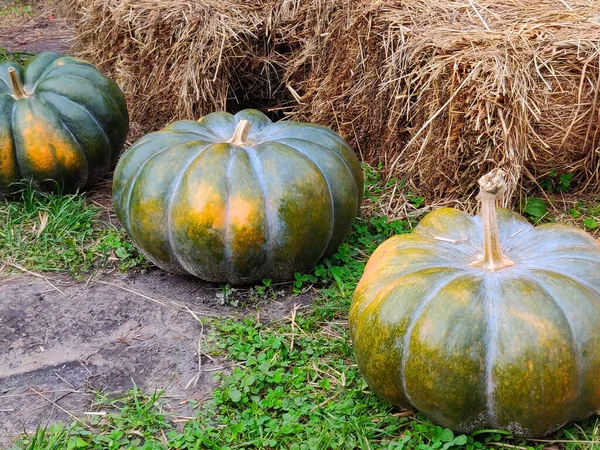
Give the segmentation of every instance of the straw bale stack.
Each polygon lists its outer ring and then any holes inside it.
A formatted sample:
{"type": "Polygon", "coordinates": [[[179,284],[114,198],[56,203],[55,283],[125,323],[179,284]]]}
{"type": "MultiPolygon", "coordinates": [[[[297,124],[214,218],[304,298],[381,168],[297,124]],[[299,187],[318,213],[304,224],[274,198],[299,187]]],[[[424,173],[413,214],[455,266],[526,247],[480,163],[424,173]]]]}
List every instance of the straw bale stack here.
{"type": "Polygon", "coordinates": [[[426,197],[428,202],[448,203],[474,193],[477,178],[495,166],[505,167],[510,173],[509,198],[514,200],[519,186],[529,188],[552,171],[562,174],[575,173],[571,183],[575,189],[595,194],[600,192],[598,163],[600,158],[598,105],[600,88],[600,0],[479,0],[457,1],[425,0],[397,1],[362,1],[312,0],[301,3],[297,17],[281,21],[282,36],[292,36],[300,50],[286,64],[286,82],[297,94],[297,106],[290,116],[295,119],[311,120],[340,129],[343,135],[356,146],[366,161],[382,161],[389,174],[406,180],[410,189],[426,197]]]}
{"type": "Polygon", "coordinates": [[[78,32],[78,42],[75,50],[80,56],[92,61],[114,77],[126,93],[134,122],[138,123],[140,131],[145,132],[159,128],[171,121],[184,118],[197,118],[209,112],[226,109],[231,101],[239,105],[251,105],[265,97],[273,99],[277,85],[271,82],[276,71],[265,57],[264,29],[267,24],[263,12],[272,1],[264,0],[247,1],[235,0],[64,0],[70,2],[76,11],[76,24],[78,32]],[[259,84],[254,73],[262,73],[259,84]]]}
{"type": "Polygon", "coordinates": [[[253,0],[65,0],[75,5],[79,15],[79,53],[112,74],[126,91],[134,119],[143,133],[180,118],[194,118],[215,110],[257,106],[294,119],[320,123],[340,132],[366,162],[381,163],[390,177],[406,181],[406,188],[393,191],[398,195],[409,191],[425,197],[428,204],[472,200],[477,178],[495,165],[509,170],[509,200],[553,172],[575,174],[570,183],[579,192],[600,193],[599,167],[600,0],[253,0]]]}

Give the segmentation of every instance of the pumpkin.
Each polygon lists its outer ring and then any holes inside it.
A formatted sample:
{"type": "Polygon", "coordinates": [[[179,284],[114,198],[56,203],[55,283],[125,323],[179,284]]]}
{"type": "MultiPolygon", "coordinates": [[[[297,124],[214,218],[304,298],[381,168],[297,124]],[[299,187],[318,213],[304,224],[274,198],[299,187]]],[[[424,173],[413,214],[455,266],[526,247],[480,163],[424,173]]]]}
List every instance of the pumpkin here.
{"type": "Polygon", "coordinates": [[[560,224],[546,224],[534,227],[518,214],[494,206],[503,185],[503,172],[495,171],[481,179],[481,213],[475,217],[451,208],[439,209],[425,216],[412,234],[394,236],[378,247],[368,262],[352,299],[349,323],[357,364],[373,392],[392,404],[421,412],[437,423],[460,432],[469,433],[481,428],[507,430],[518,436],[532,437],[550,433],[570,421],[586,417],[600,408],[600,245],[582,230],[560,224]]]}
{"type": "Polygon", "coordinates": [[[308,270],[323,256],[334,252],[348,232],[358,212],[363,190],[363,176],[357,157],[340,136],[325,127],[289,121],[272,122],[258,110],[244,110],[234,116],[224,112],[211,113],[198,121],[183,120],[169,125],[162,130],[143,137],[125,152],[116,167],[113,186],[114,205],[118,218],[133,241],[146,257],[165,270],[177,273],[188,273],[207,281],[237,284],[254,282],[266,278],[275,280],[288,279],[296,272],[308,270]]]}
{"type": "Polygon", "coordinates": [[[79,59],[48,52],[39,54],[31,59],[25,67],[12,62],[0,63],[0,195],[9,193],[14,188],[8,187],[13,183],[24,179],[29,180],[39,189],[52,190],[59,188],[64,192],[71,192],[96,181],[107,172],[123,146],[128,130],[128,114],[124,95],[115,82],[103,75],[91,64],[79,59]]]}

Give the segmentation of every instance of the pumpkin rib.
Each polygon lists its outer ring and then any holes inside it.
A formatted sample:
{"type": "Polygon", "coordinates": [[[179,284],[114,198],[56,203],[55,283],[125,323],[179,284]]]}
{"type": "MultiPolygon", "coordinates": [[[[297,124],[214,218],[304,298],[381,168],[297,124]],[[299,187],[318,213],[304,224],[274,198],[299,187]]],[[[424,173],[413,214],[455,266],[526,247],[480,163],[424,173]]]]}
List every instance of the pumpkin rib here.
{"type": "MultiPolygon", "coordinates": [[[[181,268],[189,273],[195,273],[181,260],[174,241],[173,228],[172,224],[173,206],[180,187],[187,171],[198,157],[214,144],[210,143],[203,143],[205,147],[202,147],[200,143],[200,149],[190,157],[189,161],[180,170],[174,183],[172,184],[171,191],[168,202],[166,204],[167,236],[167,240],[171,255],[177,265],[181,268]]],[[[163,150],[168,150],[181,145],[187,147],[191,147],[192,146],[190,142],[182,142],[163,150]]],[[[163,151],[159,151],[147,160],[149,161],[153,157],[163,153],[163,151]]],[[[131,200],[130,198],[127,203],[130,204],[131,200]]]]}
{"type": "MultiPolygon", "coordinates": [[[[350,173],[351,178],[357,182],[357,194],[361,200],[363,196],[364,184],[364,180],[362,177],[362,169],[359,161],[356,155],[345,140],[335,132],[328,128],[318,124],[311,124],[311,131],[331,139],[340,147],[341,147],[346,151],[342,151],[336,147],[327,149],[333,152],[341,158],[347,167],[347,169],[350,173]]],[[[359,201],[357,212],[358,213],[360,209],[361,201],[359,201]]],[[[293,139],[306,140],[306,139],[295,137],[293,139]]]]}
{"type": "MultiPolygon", "coordinates": [[[[170,145],[166,148],[157,148],[145,153],[137,164],[135,164],[134,168],[123,183],[120,183],[120,187],[115,188],[114,181],[125,177],[122,172],[123,168],[123,162],[127,157],[129,155],[136,151],[139,146],[145,145],[149,142],[153,142],[161,138],[159,132],[154,132],[142,137],[125,152],[117,165],[115,169],[113,184],[113,190],[116,195],[123,196],[126,192],[128,183],[139,175],[141,166],[153,155],[161,151],[166,151],[175,146],[185,142],[183,141],[177,142],[170,145]]],[[[117,202],[115,206],[120,207],[123,202],[117,202]]],[[[128,160],[126,164],[131,164],[128,160]]]]}
{"type": "Polygon", "coordinates": [[[77,139],[74,134],[62,118],[60,112],[53,103],[45,102],[39,102],[37,103],[41,103],[54,113],[62,127],[69,135],[72,139],[74,143],[74,148],[76,148],[82,159],[85,164],[85,175],[82,181],[82,186],[86,184],[89,177],[90,169],[88,157],[82,147],[80,143],[77,139]]]}
{"type": "Polygon", "coordinates": [[[79,188],[86,184],[89,173],[89,164],[80,144],[75,138],[71,131],[62,120],[56,108],[52,105],[30,99],[30,101],[22,102],[15,102],[15,108],[13,120],[15,149],[19,163],[20,176],[25,179],[29,178],[42,183],[49,179],[54,182],[54,187],[59,186],[63,189],[70,187],[79,188]],[[30,132],[38,126],[42,126],[44,134],[50,130],[52,138],[42,135],[47,157],[48,167],[53,173],[42,177],[35,169],[40,153],[39,148],[33,148],[28,136],[38,136],[38,133],[30,132]],[[69,158],[74,157],[81,166],[74,172],[73,167],[58,158],[59,153],[69,158]],[[29,115],[35,120],[27,124],[20,123],[17,119],[24,114],[29,115]],[[65,144],[62,146],[54,146],[58,142],[65,144]]]}
{"type": "MultiPolygon", "coordinates": [[[[56,61],[57,61],[63,57],[59,55],[59,57],[47,65],[45,69],[39,74],[37,79],[33,83],[33,87],[36,88],[39,83],[46,79],[53,78],[61,78],[63,76],[51,75],[53,71],[62,69],[66,67],[73,66],[85,68],[91,68],[93,72],[97,70],[92,65],[88,63],[83,64],[73,61],[73,59],[67,57],[65,64],[61,65],[56,65],[56,61]]],[[[86,78],[75,75],[70,75],[73,77],[86,78]]]]}
{"type": "Polygon", "coordinates": [[[72,78],[80,80],[84,82],[89,86],[94,88],[98,90],[102,96],[108,100],[113,108],[113,111],[118,111],[120,114],[121,110],[120,105],[116,103],[116,99],[111,96],[104,93],[102,89],[94,84],[91,84],[89,80],[83,77],[77,75],[67,74],[51,77],[40,77],[34,86],[37,90],[37,86],[45,81],[55,78],[61,80],[65,78],[72,78]]]}
{"type": "Polygon", "coordinates": [[[15,128],[14,123],[15,125],[15,115],[17,107],[17,101],[15,100],[12,105],[11,116],[9,122],[10,130],[11,134],[11,138],[13,142],[13,148],[15,164],[17,168],[17,173],[21,175],[21,169],[18,156],[17,145],[16,135],[15,128]]]}
{"type": "Polygon", "coordinates": [[[424,297],[415,309],[405,333],[403,337],[403,348],[400,367],[400,378],[404,395],[414,408],[419,409],[414,403],[411,396],[408,391],[406,381],[406,368],[407,360],[410,354],[410,341],[417,323],[424,311],[426,307],[437,295],[445,286],[462,277],[469,277],[463,273],[461,274],[453,274],[448,280],[444,279],[435,286],[426,297],[424,297]]]}
{"type": "Polygon", "coordinates": [[[497,418],[494,401],[494,393],[495,387],[493,373],[494,360],[497,352],[498,332],[498,303],[490,293],[497,291],[498,280],[487,277],[484,280],[484,292],[486,292],[485,300],[487,312],[486,314],[487,320],[486,329],[485,362],[484,360],[485,373],[484,377],[486,410],[487,410],[488,419],[491,423],[493,428],[497,428],[497,418]],[[493,283],[496,286],[489,286],[493,283]]]}
{"type": "MultiPolygon", "coordinates": [[[[0,149],[4,148],[8,157],[4,159],[4,163],[0,165],[0,175],[6,176],[5,180],[7,182],[6,186],[9,186],[13,182],[18,181],[19,171],[16,150],[13,135],[13,125],[12,120],[5,120],[4,122],[6,126],[5,132],[7,137],[4,141],[4,145],[0,145],[0,149]],[[3,172],[4,168],[2,166],[6,164],[5,168],[10,169],[5,173],[3,172]],[[13,170],[10,171],[11,165],[13,170]],[[9,142],[9,146],[5,144],[9,142]]],[[[11,97],[7,95],[6,100],[0,99],[0,113],[4,113],[8,117],[12,112],[14,105],[10,104],[11,100],[14,104],[15,100],[11,97]]]]}
{"type": "MultiPolygon", "coordinates": [[[[447,263],[451,265],[456,264],[453,268],[460,269],[464,269],[464,265],[461,261],[456,259],[456,254],[452,254],[451,252],[447,251],[442,252],[437,249],[424,246],[420,246],[418,247],[412,247],[402,248],[399,250],[397,250],[394,256],[402,256],[402,254],[407,253],[412,255],[421,253],[430,254],[435,254],[440,260],[447,259],[447,263]]],[[[465,253],[465,257],[470,255],[465,253]]]]}
{"type": "MultiPolygon", "coordinates": [[[[427,231],[424,233],[422,232],[414,233],[429,241],[425,243],[428,249],[434,250],[437,253],[442,253],[453,261],[456,261],[457,265],[463,268],[464,264],[457,260],[457,255],[463,255],[465,258],[473,256],[474,252],[480,252],[480,247],[472,244],[467,240],[463,241],[467,244],[465,250],[451,242],[445,242],[435,235],[427,231]]],[[[417,251],[425,247],[425,246],[411,249],[417,251]]],[[[400,251],[404,251],[408,249],[403,249],[400,251]]]]}
{"type": "Polygon", "coordinates": [[[7,87],[8,91],[6,92],[2,92],[2,94],[5,94],[11,97],[12,97],[9,93],[11,90],[12,92],[12,87],[2,78],[0,78],[0,81],[7,87]]]}
{"type": "MultiPolygon", "coordinates": [[[[291,140],[296,140],[309,143],[309,144],[317,146],[323,149],[328,152],[333,153],[342,163],[346,169],[349,177],[353,182],[352,184],[355,195],[357,199],[362,199],[362,193],[358,192],[358,186],[355,177],[346,160],[337,152],[331,149],[319,144],[318,142],[313,142],[306,139],[299,138],[293,137],[283,137],[276,140],[272,141],[280,143],[282,139],[291,140]]],[[[306,154],[301,150],[288,144],[283,143],[283,144],[300,152],[306,154]]],[[[361,202],[357,200],[357,205],[356,210],[359,211],[361,202]]],[[[331,189],[329,185],[329,180],[324,176],[328,184],[328,187],[331,193],[331,189]]],[[[323,170],[319,167],[319,168],[323,174],[323,170]]]]}
{"type": "MultiPolygon", "coordinates": [[[[347,143],[338,135],[330,129],[321,125],[317,124],[310,124],[310,131],[317,133],[321,133],[334,141],[339,145],[347,148],[352,152],[347,143]]],[[[283,121],[272,124],[275,125],[280,125],[279,133],[283,134],[283,136],[273,139],[273,143],[280,139],[295,139],[312,143],[312,141],[302,138],[294,136],[285,136],[285,134],[288,130],[296,127],[298,124],[291,121],[283,121]]],[[[344,155],[333,149],[328,148],[329,151],[332,151],[337,154],[344,159],[345,159],[344,155]]]]}
{"type": "Polygon", "coordinates": [[[581,346],[580,346],[575,338],[574,325],[569,319],[565,311],[565,307],[561,303],[558,296],[552,294],[552,288],[542,281],[535,278],[534,274],[530,275],[526,273],[521,277],[527,279],[539,287],[539,289],[546,293],[559,311],[568,325],[569,332],[574,352],[576,355],[576,365],[578,378],[577,387],[577,398],[581,393],[583,381],[582,364],[583,358],[581,346]]]}
{"type": "Polygon", "coordinates": [[[204,126],[200,123],[196,121],[186,120],[181,120],[183,121],[174,122],[166,126],[161,132],[175,133],[180,134],[187,135],[191,138],[189,140],[206,142],[207,140],[211,140],[217,142],[219,138],[209,128],[204,126]],[[181,123],[185,122],[190,125],[192,129],[180,128],[178,127],[184,124],[181,123]],[[198,131],[193,128],[201,128],[198,131]]]}
{"type": "Polygon", "coordinates": [[[274,252],[275,244],[275,237],[277,236],[278,226],[277,217],[274,213],[272,205],[268,201],[267,193],[268,193],[266,182],[263,172],[262,162],[258,156],[258,152],[253,148],[244,146],[243,148],[246,152],[250,162],[250,166],[256,177],[260,190],[261,195],[263,199],[266,225],[265,230],[267,233],[266,240],[268,250],[265,265],[271,267],[275,256],[274,252]]]}
{"type": "MultiPolygon", "coordinates": [[[[381,291],[383,295],[389,295],[400,285],[405,282],[404,278],[421,274],[423,272],[427,273],[431,271],[431,267],[420,268],[420,269],[399,275],[395,275],[393,279],[378,288],[378,293],[373,297],[369,303],[360,303],[355,305],[354,308],[358,306],[362,306],[360,313],[361,315],[364,310],[375,302],[379,302],[383,299],[379,297],[381,291]]],[[[440,266],[435,266],[436,273],[448,270],[456,271],[461,270],[454,267],[440,266]]],[[[456,277],[465,275],[463,274],[455,274],[456,277]]],[[[364,297],[364,292],[362,296],[364,297]]]]}
{"type": "MultiPolygon", "coordinates": [[[[235,160],[236,152],[232,151],[234,146],[230,145],[225,178],[226,193],[225,216],[225,224],[230,224],[231,206],[231,183],[233,164],[235,160]]],[[[232,273],[233,261],[233,251],[232,247],[233,241],[233,232],[230,227],[226,225],[225,228],[223,241],[224,245],[224,251],[223,253],[225,261],[225,269],[228,273],[232,273]]]]}
{"type": "Polygon", "coordinates": [[[236,117],[226,112],[214,112],[200,118],[197,122],[203,129],[207,130],[215,136],[214,141],[225,143],[232,135],[228,128],[235,129],[237,122],[236,117]],[[224,133],[223,127],[227,129],[229,134],[224,136],[223,131],[224,133]]]}
{"type": "MultiPolygon", "coordinates": [[[[553,255],[552,258],[553,261],[558,260],[574,260],[584,262],[597,262],[592,258],[587,258],[580,256],[575,255],[570,255],[566,254],[568,255],[557,256],[553,255]]],[[[587,250],[587,248],[582,246],[582,247],[577,248],[573,247],[574,250],[587,250]]],[[[537,267],[538,266],[529,265],[529,264],[526,266],[533,268],[537,267]]]]}
{"type": "MultiPolygon", "coordinates": [[[[320,260],[323,256],[327,250],[333,238],[334,234],[336,210],[335,206],[333,190],[332,190],[330,182],[326,174],[322,168],[318,165],[316,161],[307,154],[301,150],[295,147],[277,140],[273,142],[296,151],[299,154],[305,159],[314,165],[325,181],[326,184],[330,202],[332,214],[332,218],[329,229],[329,235],[325,246],[317,260],[315,262],[320,260]]],[[[318,144],[314,144],[323,148],[325,148],[318,144]]],[[[356,183],[352,183],[353,185],[356,183]]]]}
{"type": "MultiPolygon", "coordinates": [[[[104,128],[96,116],[89,111],[85,106],[78,102],[62,94],[54,92],[49,92],[43,91],[40,95],[43,99],[45,93],[55,95],[62,98],[67,101],[75,105],[86,113],[93,121],[97,125],[101,132],[104,138],[108,148],[111,149],[111,143],[109,138],[104,128]]],[[[46,104],[50,104],[47,101],[46,104]]],[[[112,153],[112,151],[109,152],[112,153]]]]}
{"type": "MultiPolygon", "coordinates": [[[[113,158],[113,147],[104,128],[90,112],[86,108],[79,104],[62,95],[51,92],[46,93],[50,95],[55,95],[75,105],[86,113],[99,130],[104,142],[102,151],[108,156],[104,160],[96,160],[96,155],[93,154],[89,155],[75,134],[63,118],[61,113],[54,104],[54,102],[44,101],[44,104],[54,111],[61,125],[68,131],[80,152],[86,164],[87,174],[81,185],[97,181],[97,175],[95,178],[90,166],[102,167],[98,163],[102,161],[107,170],[113,158]],[[90,164],[91,157],[93,164],[90,164]]],[[[45,99],[44,91],[38,98],[45,99]]]]}
{"type": "Polygon", "coordinates": [[[51,56],[56,56],[56,58],[50,62],[48,64],[45,60],[46,64],[45,68],[39,73],[37,77],[33,83],[33,89],[35,90],[39,81],[43,79],[46,75],[48,73],[52,70],[53,70],[57,67],[53,67],[53,64],[59,59],[64,56],[57,53],[51,52],[47,52],[44,58],[44,59],[51,56]]]}
{"type": "Polygon", "coordinates": [[[587,282],[582,280],[577,277],[567,273],[562,273],[557,271],[553,269],[551,265],[545,265],[547,266],[542,268],[538,269],[546,272],[568,278],[576,283],[586,287],[595,293],[600,298],[600,288],[597,288],[587,282]]]}
{"type": "Polygon", "coordinates": [[[182,143],[178,143],[163,149],[158,150],[150,155],[140,163],[136,171],[130,176],[128,181],[124,185],[122,196],[127,198],[127,202],[122,202],[122,204],[129,206],[123,210],[124,216],[122,223],[127,229],[131,229],[130,211],[131,203],[131,197],[137,180],[140,174],[148,163],[153,157],[169,150],[176,146],[182,143]]]}
{"type": "Polygon", "coordinates": [[[518,247],[520,252],[527,252],[531,251],[535,252],[540,249],[540,244],[544,244],[544,253],[552,252],[552,254],[561,249],[565,249],[581,247],[587,248],[591,246],[596,246],[598,245],[592,237],[588,236],[581,230],[572,230],[566,225],[555,223],[550,224],[544,224],[530,229],[530,235],[527,233],[519,233],[508,245],[518,247]],[[566,245],[562,241],[553,239],[556,232],[569,237],[572,242],[566,245]]]}
{"type": "MultiPolygon", "coordinates": [[[[66,77],[76,78],[86,82],[87,87],[96,91],[97,91],[97,95],[105,99],[109,104],[112,115],[116,115],[119,120],[128,120],[128,115],[127,111],[122,109],[120,105],[116,103],[116,99],[111,95],[107,95],[105,91],[98,86],[91,83],[83,77],[68,75],[59,78],[59,76],[41,79],[38,84],[42,84],[49,80],[56,79],[61,80],[66,77]]],[[[48,92],[70,100],[82,106],[80,103],[63,94],[61,94],[53,90],[48,91],[44,90],[44,86],[39,87],[36,83],[36,92],[40,92],[41,88],[41,93],[48,92]]],[[[100,122],[96,116],[94,116],[98,122],[100,122]]]]}

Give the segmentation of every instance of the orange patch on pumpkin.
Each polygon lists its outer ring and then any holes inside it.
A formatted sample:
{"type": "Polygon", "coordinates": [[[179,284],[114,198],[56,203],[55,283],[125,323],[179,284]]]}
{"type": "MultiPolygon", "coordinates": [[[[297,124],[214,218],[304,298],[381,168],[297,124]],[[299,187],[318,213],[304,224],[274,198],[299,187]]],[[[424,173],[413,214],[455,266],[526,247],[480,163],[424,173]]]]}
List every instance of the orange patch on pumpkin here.
{"type": "Polygon", "coordinates": [[[230,200],[229,211],[229,218],[232,224],[233,225],[242,228],[251,227],[253,222],[252,217],[256,215],[256,204],[253,202],[243,198],[235,198],[230,200]]]}
{"type": "Polygon", "coordinates": [[[202,182],[194,191],[189,214],[191,220],[200,225],[208,226],[214,229],[225,229],[226,207],[223,196],[208,183],[202,182]]]}
{"type": "Polygon", "coordinates": [[[17,170],[17,162],[13,144],[12,137],[6,136],[0,136],[0,177],[6,180],[11,179],[18,177],[17,170]]]}
{"type": "Polygon", "coordinates": [[[233,233],[232,243],[237,250],[244,251],[249,247],[260,246],[264,243],[265,239],[264,233],[260,226],[264,212],[260,209],[261,205],[258,205],[256,201],[246,199],[237,197],[230,200],[229,209],[229,226],[233,233]]]}
{"type": "Polygon", "coordinates": [[[165,225],[159,221],[164,220],[165,210],[163,202],[155,198],[148,199],[143,199],[137,209],[140,219],[143,223],[142,229],[147,230],[160,230],[165,225]]]}
{"type": "Polygon", "coordinates": [[[27,156],[27,160],[31,164],[33,171],[41,173],[51,173],[55,170],[57,166],[63,166],[71,170],[75,169],[81,165],[81,156],[77,150],[71,143],[42,121],[34,117],[31,113],[26,113],[24,122],[20,127],[20,133],[22,137],[24,146],[24,152],[27,156]]]}

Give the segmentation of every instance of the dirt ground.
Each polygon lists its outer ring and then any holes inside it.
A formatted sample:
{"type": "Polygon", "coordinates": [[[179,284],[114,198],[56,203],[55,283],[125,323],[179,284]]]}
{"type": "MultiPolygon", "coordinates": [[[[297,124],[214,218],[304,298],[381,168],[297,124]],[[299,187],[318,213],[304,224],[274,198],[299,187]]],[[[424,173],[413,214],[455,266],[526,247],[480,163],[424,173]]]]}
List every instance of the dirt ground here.
{"type": "Polygon", "coordinates": [[[227,370],[228,363],[203,353],[203,344],[211,329],[197,321],[205,317],[238,317],[253,314],[263,321],[278,320],[290,315],[294,306],[310,304],[311,298],[307,295],[264,301],[251,307],[233,307],[222,303],[217,286],[189,277],[173,275],[154,268],[145,274],[124,274],[105,276],[90,282],[76,282],[65,277],[48,280],[27,275],[9,274],[0,279],[0,448],[6,448],[23,429],[34,430],[36,426],[61,420],[68,423],[92,410],[95,393],[118,394],[136,386],[146,393],[164,389],[165,411],[175,420],[179,417],[183,420],[193,414],[188,405],[191,400],[201,405],[215,387],[214,372],[227,370]]]}
{"type": "MultiPolygon", "coordinates": [[[[34,18],[12,17],[8,16],[0,17],[0,47],[9,52],[13,52],[36,53],[46,51],[66,52],[71,46],[74,36],[74,32],[67,25],[65,18],[57,18],[53,12],[50,10],[42,14],[38,15],[34,18]]],[[[3,2],[0,0],[0,8],[3,2]]]]}

